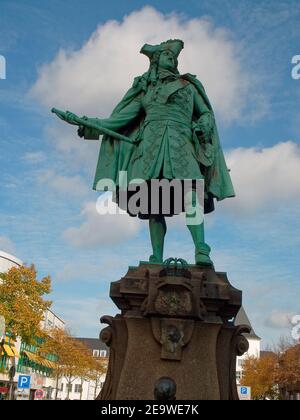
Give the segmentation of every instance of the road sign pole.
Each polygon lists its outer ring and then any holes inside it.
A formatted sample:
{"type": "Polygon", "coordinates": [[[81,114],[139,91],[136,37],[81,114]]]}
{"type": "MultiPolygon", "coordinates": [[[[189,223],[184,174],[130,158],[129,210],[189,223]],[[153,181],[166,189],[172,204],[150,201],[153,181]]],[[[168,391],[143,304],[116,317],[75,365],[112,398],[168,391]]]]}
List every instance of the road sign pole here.
{"type": "Polygon", "coordinates": [[[12,365],[9,370],[9,394],[8,398],[9,400],[13,400],[14,382],[14,378],[16,370],[15,367],[15,357],[13,357],[12,365]]]}

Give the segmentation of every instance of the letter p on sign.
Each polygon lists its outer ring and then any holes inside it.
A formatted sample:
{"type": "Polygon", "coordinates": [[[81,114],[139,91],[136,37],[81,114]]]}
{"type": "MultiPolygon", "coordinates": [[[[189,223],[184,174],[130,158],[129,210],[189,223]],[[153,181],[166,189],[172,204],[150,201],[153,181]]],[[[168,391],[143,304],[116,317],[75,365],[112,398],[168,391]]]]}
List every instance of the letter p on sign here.
{"type": "Polygon", "coordinates": [[[18,381],[18,388],[21,389],[29,389],[30,387],[30,376],[20,375],[18,381]]]}

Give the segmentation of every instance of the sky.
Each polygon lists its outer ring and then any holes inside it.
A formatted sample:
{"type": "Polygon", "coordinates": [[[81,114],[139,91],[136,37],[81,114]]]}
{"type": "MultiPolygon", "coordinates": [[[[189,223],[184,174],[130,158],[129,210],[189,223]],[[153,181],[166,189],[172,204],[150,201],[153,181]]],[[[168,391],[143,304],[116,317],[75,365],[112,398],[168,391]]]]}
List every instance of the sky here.
{"type": "MultiPolygon", "coordinates": [[[[262,339],[263,347],[275,344],[280,336],[291,336],[293,315],[300,314],[300,237],[299,233],[300,223],[300,115],[299,110],[300,80],[292,78],[292,58],[300,53],[300,5],[298,1],[211,0],[195,1],[139,1],[53,0],[49,2],[34,0],[0,0],[0,55],[6,60],[6,79],[0,79],[0,158],[1,172],[0,195],[0,249],[13,254],[28,264],[35,263],[40,277],[51,274],[53,309],[61,316],[76,335],[97,337],[101,328],[99,321],[101,315],[117,313],[117,309],[108,297],[110,282],[119,280],[126,272],[128,267],[147,259],[150,253],[147,223],[126,216],[98,215],[95,209],[97,195],[92,186],[100,142],[86,142],[78,138],[74,129],[58,120],[49,112],[53,106],[93,117],[107,117],[132,83],[134,78],[148,69],[147,59],[138,52],[144,43],[158,43],[169,38],[181,38],[186,44],[179,58],[179,70],[197,75],[204,85],[215,112],[221,140],[236,192],[236,197],[216,204],[216,212],[206,217],[206,240],[212,248],[212,257],[217,271],[226,271],[231,284],[243,291],[243,303],[256,332],[262,339]]],[[[180,216],[169,220],[165,256],[181,257],[193,264],[193,244],[180,216]]]]}

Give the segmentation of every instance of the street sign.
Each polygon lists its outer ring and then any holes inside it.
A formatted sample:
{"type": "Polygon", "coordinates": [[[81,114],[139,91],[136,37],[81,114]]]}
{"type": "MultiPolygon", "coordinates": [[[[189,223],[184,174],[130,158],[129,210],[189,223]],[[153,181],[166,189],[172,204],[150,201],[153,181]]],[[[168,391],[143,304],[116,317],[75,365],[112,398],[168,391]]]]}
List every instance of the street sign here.
{"type": "Polygon", "coordinates": [[[44,391],[41,389],[39,389],[35,391],[35,397],[36,399],[40,399],[44,398],[44,391]]]}
{"type": "Polygon", "coordinates": [[[241,400],[251,400],[251,387],[243,386],[238,386],[238,392],[240,401],[241,400]]]}
{"type": "Polygon", "coordinates": [[[30,389],[30,383],[31,377],[26,375],[20,375],[18,379],[18,388],[21,389],[30,389]]]}
{"type": "Polygon", "coordinates": [[[30,394],[30,389],[27,389],[23,388],[21,389],[17,389],[15,394],[16,400],[29,400],[30,394]]]}

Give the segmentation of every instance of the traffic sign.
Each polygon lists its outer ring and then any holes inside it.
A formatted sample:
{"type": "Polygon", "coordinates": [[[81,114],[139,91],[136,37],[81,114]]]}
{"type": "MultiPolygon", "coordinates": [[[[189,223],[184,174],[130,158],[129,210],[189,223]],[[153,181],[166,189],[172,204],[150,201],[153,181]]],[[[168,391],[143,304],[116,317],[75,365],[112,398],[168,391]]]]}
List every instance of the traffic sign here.
{"type": "Polygon", "coordinates": [[[16,400],[29,400],[30,398],[30,389],[27,389],[23,388],[21,389],[17,389],[15,394],[16,400]]]}
{"type": "Polygon", "coordinates": [[[44,398],[44,391],[41,389],[39,389],[35,391],[35,397],[36,399],[40,399],[44,398]]]}
{"type": "Polygon", "coordinates": [[[29,389],[30,387],[30,383],[31,377],[28,375],[20,375],[18,379],[18,388],[21,389],[29,389]]]}
{"type": "Polygon", "coordinates": [[[238,392],[240,400],[251,400],[251,387],[243,386],[238,386],[238,392]]]}

